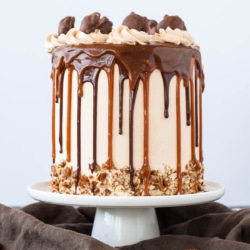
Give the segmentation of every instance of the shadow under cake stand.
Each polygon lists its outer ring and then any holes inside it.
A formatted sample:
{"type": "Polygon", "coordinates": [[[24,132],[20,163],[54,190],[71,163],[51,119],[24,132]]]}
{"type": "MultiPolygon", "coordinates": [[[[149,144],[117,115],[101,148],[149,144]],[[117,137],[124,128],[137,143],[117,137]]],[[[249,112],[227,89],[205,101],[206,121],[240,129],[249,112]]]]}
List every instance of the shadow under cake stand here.
{"type": "Polygon", "coordinates": [[[155,210],[158,207],[170,207],[192,205],[205,203],[219,199],[224,195],[225,190],[223,186],[214,182],[206,181],[206,191],[194,194],[189,194],[170,196],[141,196],[143,197],[125,196],[121,197],[115,196],[94,196],[76,195],[52,193],[50,190],[50,182],[48,181],[34,184],[28,187],[28,192],[33,199],[53,204],[79,206],[92,207],[97,207],[91,236],[105,243],[115,247],[133,244],[145,240],[155,238],[160,236],[159,228],[155,210]]]}

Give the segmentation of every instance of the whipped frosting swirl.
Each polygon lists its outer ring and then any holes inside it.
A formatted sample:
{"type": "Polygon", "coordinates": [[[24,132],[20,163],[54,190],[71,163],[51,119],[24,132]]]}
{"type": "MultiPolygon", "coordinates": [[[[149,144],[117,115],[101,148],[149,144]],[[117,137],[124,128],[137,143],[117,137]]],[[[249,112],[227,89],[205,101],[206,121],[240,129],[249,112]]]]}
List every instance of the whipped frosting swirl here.
{"type": "Polygon", "coordinates": [[[75,28],[70,30],[69,31],[66,35],[66,40],[67,44],[76,45],[83,43],[82,44],[101,43],[105,42],[107,40],[108,36],[107,34],[103,34],[99,31],[101,30],[95,30],[95,31],[88,34],[85,33],[80,31],[75,28]]]}
{"type": "Polygon", "coordinates": [[[87,44],[100,43],[123,44],[127,44],[131,45],[140,44],[142,45],[159,42],[160,43],[167,43],[165,42],[173,43],[179,45],[181,44],[185,46],[190,47],[199,48],[192,37],[187,31],[178,29],[172,29],[168,26],[165,30],[160,28],[159,33],[155,33],[154,35],[150,35],[142,31],[138,31],[134,29],[130,29],[126,26],[120,25],[114,30],[108,34],[102,34],[99,29],[94,32],[87,34],[75,28],[69,30],[66,35],[62,34],[58,35],[54,34],[47,36],[45,46],[48,52],[50,52],[56,47],[64,45],[72,45],[87,44]]]}
{"type": "Polygon", "coordinates": [[[142,44],[140,45],[148,44],[150,41],[150,37],[147,33],[143,31],[139,31],[134,29],[129,29],[127,26],[121,25],[119,26],[109,34],[109,37],[107,41],[108,43],[119,44],[131,44],[129,45],[142,44]]]}
{"type": "Polygon", "coordinates": [[[52,52],[52,50],[56,47],[57,47],[67,44],[66,41],[66,35],[64,34],[56,35],[58,34],[51,34],[46,37],[45,46],[47,50],[47,52],[52,52]]]}
{"type": "Polygon", "coordinates": [[[56,47],[64,45],[72,45],[87,44],[100,43],[104,43],[108,39],[108,35],[106,34],[102,34],[99,30],[95,30],[95,31],[88,34],[85,33],[75,28],[73,28],[68,31],[66,35],[64,34],[59,35],[59,36],[54,34],[47,36],[45,46],[48,52],[50,52],[56,47]]]}
{"type": "Polygon", "coordinates": [[[174,30],[169,27],[165,28],[167,29],[161,29],[160,28],[159,33],[155,33],[155,34],[151,36],[151,41],[163,43],[169,42],[172,43],[179,45],[181,44],[188,47],[198,47],[196,48],[200,47],[197,45],[192,37],[187,31],[178,29],[179,28],[174,29],[174,30]]]}

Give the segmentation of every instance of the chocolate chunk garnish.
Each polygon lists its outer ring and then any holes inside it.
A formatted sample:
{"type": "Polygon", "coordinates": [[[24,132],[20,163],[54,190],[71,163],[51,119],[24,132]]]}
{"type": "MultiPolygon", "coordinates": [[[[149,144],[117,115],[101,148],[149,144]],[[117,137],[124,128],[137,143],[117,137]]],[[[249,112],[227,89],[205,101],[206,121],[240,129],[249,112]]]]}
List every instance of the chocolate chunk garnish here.
{"type": "Polygon", "coordinates": [[[81,23],[80,30],[81,31],[87,34],[88,34],[95,31],[96,28],[99,22],[100,18],[100,13],[96,12],[95,12],[90,15],[84,17],[81,23]]]}
{"type": "Polygon", "coordinates": [[[165,28],[170,27],[171,29],[175,29],[177,28],[181,30],[186,30],[186,27],[182,19],[178,16],[170,16],[166,15],[162,18],[164,19],[159,23],[157,27],[159,29],[157,30],[162,29],[167,29],[165,28]]]}
{"type": "Polygon", "coordinates": [[[135,29],[139,31],[149,32],[148,31],[148,19],[145,17],[139,15],[133,12],[131,12],[123,21],[122,25],[126,26],[130,29],[135,29]]]}
{"type": "Polygon", "coordinates": [[[75,19],[76,18],[72,16],[68,16],[64,18],[59,22],[58,33],[58,35],[62,34],[66,34],[71,28],[74,28],[75,19]]]}
{"type": "Polygon", "coordinates": [[[96,28],[100,30],[101,33],[106,34],[110,33],[112,30],[113,23],[106,17],[102,17],[99,21],[97,26],[96,28]]]}

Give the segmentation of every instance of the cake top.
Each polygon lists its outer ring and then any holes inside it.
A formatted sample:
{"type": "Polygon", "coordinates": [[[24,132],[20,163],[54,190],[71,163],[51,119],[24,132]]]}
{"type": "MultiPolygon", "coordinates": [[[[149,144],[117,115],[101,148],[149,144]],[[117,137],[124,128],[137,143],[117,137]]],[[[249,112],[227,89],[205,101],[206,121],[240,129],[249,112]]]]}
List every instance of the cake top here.
{"type": "Polygon", "coordinates": [[[64,18],[59,22],[58,33],[47,36],[45,45],[48,52],[52,52],[53,48],[65,45],[73,45],[86,44],[101,43],[124,44],[134,45],[139,44],[143,45],[147,44],[164,43],[173,43],[178,45],[181,44],[187,47],[200,48],[194,41],[194,40],[187,31],[185,24],[179,16],[173,16],[165,15],[161,21],[151,20],[144,16],[141,16],[133,12],[130,13],[117,28],[113,29],[113,23],[105,16],[101,17],[101,13],[95,12],[89,15],[88,15],[83,18],[79,29],[75,28],[75,17],[71,16],[68,16],[64,18]]]}

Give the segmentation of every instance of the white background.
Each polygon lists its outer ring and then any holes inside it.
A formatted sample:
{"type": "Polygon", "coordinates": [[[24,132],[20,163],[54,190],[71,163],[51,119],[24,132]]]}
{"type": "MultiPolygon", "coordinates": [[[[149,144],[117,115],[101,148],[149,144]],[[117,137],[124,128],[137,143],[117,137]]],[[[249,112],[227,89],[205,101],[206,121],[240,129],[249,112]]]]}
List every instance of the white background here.
{"type": "Polygon", "coordinates": [[[34,202],[27,193],[27,185],[50,179],[51,151],[50,131],[51,119],[51,83],[50,79],[51,65],[51,57],[46,52],[44,46],[45,38],[48,34],[57,32],[59,20],[68,15],[75,16],[78,28],[83,17],[97,11],[106,16],[113,21],[114,27],[118,26],[131,11],[160,21],[165,14],[178,15],[184,20],[188,30],[200,46],[202,55],[206,86],[203,98],[204,147],[205,179],[223,184],[226,189],[226,195],[219,201],[229,206],[250,205],[250,163],[250,44],[250,24],[249,5],[247,0],[213,0],[209,1],[193,0],[122,0],[94,0],[90,1],[82,0],[45,0],[41,1],[25,0],[10,0],[1,2],[0,11],[0,180],[0,203],[12,206],[18,205],[22,206],[34,202]]]}

